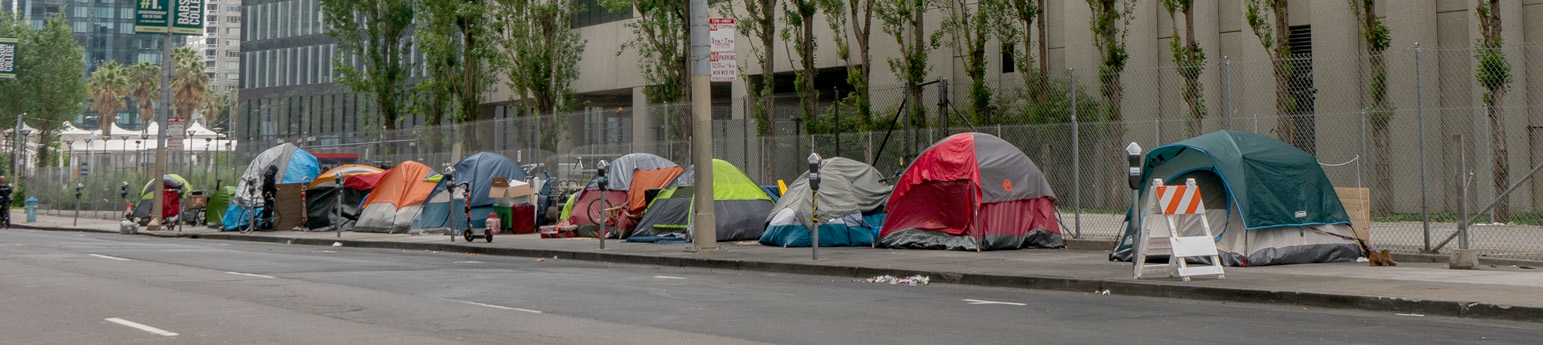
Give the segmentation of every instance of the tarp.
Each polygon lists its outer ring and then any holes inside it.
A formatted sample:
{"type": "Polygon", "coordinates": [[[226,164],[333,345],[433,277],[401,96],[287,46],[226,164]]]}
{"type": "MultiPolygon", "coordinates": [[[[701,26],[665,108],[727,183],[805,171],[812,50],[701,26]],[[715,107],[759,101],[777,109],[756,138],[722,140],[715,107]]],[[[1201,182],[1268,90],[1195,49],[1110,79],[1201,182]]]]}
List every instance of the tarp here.
{"type": "Polygon", "coordinates": [[[425,165],[414,161],[408,161],[397,165],[384,173],[379,182],[363,202],[364,206],[352,231],[385,232],[406,232],[420,212],[425,202],[435,187],[435,183],[426,181],[426,178],[434,174],[433,170],[425,165]]]}
{"type": "Polygon", "coordinates": [[[878,170],[864,163],[841,157],[823,159],[820,169],[821,183],[817,195],[810,189],[807,171],[790,185],[787,192],[777,201],[767,219],[767,229],[760,239],[761,244],[788,247],[802,247],[812,245],[811,229],[816,207],[820,221],[820,246],[872,246],[874,241],[872,230],[879,225],[865,223],[862,215],[881,211],[893,188],[883,183],[883,176],[878,170]]]}
{"type": "MultiPolygon", "coordinates": [[[[1212,227],[1223,264],[1234,266],[1253,266],[1302,263],[1352,261],[1361,256],[1360,248],[1353,239],[1348,218],[1331,183],[1313,156],[1279,140],[1247,132],[1219,131],[1156,148],[1147,153],[1143,166],[1140,202],[1134,209],[1142,212],[1152,201],[1149,191],[1152,179],[1163,179],[1166,185],[1183,185],[1187,179],[1195,179],[1207,208],[1206,217],[1212,227]]],[[[1137,221],[1129,223],[1123,230],[1111,259],[1130,260],[1133,255],[1133,228],[1141,227],[1150,231],[1167,232],[1166,220],[1160,215],[1144,212],[1137,221]]],[[[1197,217],[1183,217],[1178,222],[1179,230],[1194,236],[1200,226],[1197,217]]],[[[1126,221],[1132,218],[1128,209],[1126,221]]]]}
{"type": "Polygon", "coordinates": [[[233,231],[246,223],[248,217],[246,213],[252,208],[260,208],[262,203],[260,186],[253,186],[254,183],[263,183],[264,173],[271,167],[276,167],[278,172],[276,178],[278,184],[296,183],[307,183],[313,181],[320,172],[318,162],[314,156],[292,144],[286,143],[269,148],[255,157],[244,172],[237,186],[237,190],[232,204],[228,207],[222,222],[226,231],[233,231]]]}
{"type": "Polygon", "coordinates": [[[894,248],[970,250],[1014,249],[1032,247],[1056,248],[1064,246],[1054,208],[1055,197],[1041,170],[1016,147],[997,137],[982,133],[962,133],[948,137],[930,147],[917,158],[899,179],[886,208],[889,212],[882,227],[879,245],[894,248]]]}
{"type": "MultiPolygon", "coordinates": [[[[633,172],[665,169],[679,167],[676,163],[657,155],[646,153],[630,153],[610,161],[608,171],[610,172],[607,189],[621,191],[627,191],[631,189],[635,176],[633,172]]],[[[598,185],[593,180],[585,189],[598,189],[598,185]]]]}
{"type": "MultiPolygon", "coordinates": [[[[486,218],[494,211],[492,207],[495,201],[488,196],[494,177],[503,177],[512,181],[523,181],[529,176],[522,168],[506,157],[495,153],[482,152],[471,155],[453,165],[455,183],[471,182],[471,211],[472,226],[476,228],[485,227],[486,218]]],[[[463,201],[456,201],[453,206],[452,200],[464,200],[461,195],[445,195],[448,180],[441,180],[434,187],[416,220],[412,222],[411,229],[433,229],[464,228],[465,211],[463,201]]]]}
{"type": "Polygon", "coordinates": [[[350,164],[334,168],[319,174],[317,177],[307,188],[312,189],[334,181],[336,174],[341,173],[345,175],[345,185],[347,179],[358,175],[380,173],[384,171],[384,169],[366,165],[356,164],[350,164]]]}
{"type": "MultiPolygon", "coordinates": [[[[739,169],[726,161],[715,159],[713,165],[714,218],[717,224],[717,241],[759,240],[765,229],[765,220],[772,206],[771,199],[758,185],[739,169]]],[[[690,238],[692,227],[680,228],[677,220],[683,217],[689,220],[692,207],[691,198],[682,198],[675,192],[669,192],[669,197],[659,196],[648,208],[631,234],[625,236],[682,236],[690,238]],[[683,203],[684,207],[676,204],[683,203]]]]}
{"type": "Polygon", "coordinates": [[[346,188],[339,188],[323,186],[306,190],[306,208],[307,216],[305,225],[308,229],[324,231],[348,229],[352,227],[359,217],[361,203],[371,191],[346,188]]]}

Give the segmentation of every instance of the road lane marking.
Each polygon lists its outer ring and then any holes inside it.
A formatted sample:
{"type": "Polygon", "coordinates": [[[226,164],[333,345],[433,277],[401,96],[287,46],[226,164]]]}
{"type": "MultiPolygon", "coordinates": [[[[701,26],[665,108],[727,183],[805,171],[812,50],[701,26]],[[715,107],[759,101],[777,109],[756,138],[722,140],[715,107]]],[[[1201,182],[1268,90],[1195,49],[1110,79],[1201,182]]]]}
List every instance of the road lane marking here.
{"type": "Polygon", "coordinates": [[[171,332],[150,326],[118,318],[107,318],[104,320],[155,334],[170,337],[180,335],[177,333],[171,332]]]}
{"type": "Polygon", "coordinates": [[[312,251],[315,253],[336,253],[336,251],[326,250],[322,250],[318,251],[312,251]]]}
{"type": "Polygon", "coordinates": [[[110,256],[97,254],[88,254],[95,257],[96,257],[113,260],[124,261],[133,261],[130,259],[110,256]]]}
{"type": "Polygon", "coordinates": [[[277,277],[263,275],[246,273],[234,272],[226,272],[224,273],[243,276],[257,277],[260,278],[266,278],[273,279],[277,277]]]}
{"type": "Polygon", "coordinates": [[[480,264],[484,262],[476,261],[456,261],[452,263],[461,264],[480,264]]]}
{"type": "Polygon", "coordinates": [[[1021,303],[1009,302],[989,301],[985,300],[967,299],[962,300],[972,305],[979,305],[994,304],[1005,305],[1024,306],[1027,304],[1021,303]]]}
{"type": "Polygon", "coordinates": [[[687,279],[683,277],[665,276],[659,275],[661,276],[655,276],[652,278],[661,279],[671,279],[679,280],[683,280],[687,279]]]}
{"type": "Polygon", "coordinates": [[[519,311],[539,314],[543,313],[542,311],[520,308],[511,307],[489,304],[475,302],[455,300],[450,300],[452,301],[472,305],[487,307],[498,309],[519,311]]]}

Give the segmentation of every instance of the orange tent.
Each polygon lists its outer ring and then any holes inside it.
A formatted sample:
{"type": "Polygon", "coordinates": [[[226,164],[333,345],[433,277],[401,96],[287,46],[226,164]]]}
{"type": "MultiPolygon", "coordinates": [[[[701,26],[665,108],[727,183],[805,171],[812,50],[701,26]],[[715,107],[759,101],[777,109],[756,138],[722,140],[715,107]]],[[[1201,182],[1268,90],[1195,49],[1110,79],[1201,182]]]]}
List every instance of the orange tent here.
{"type": "Polygon", "coordinates": [[[645,170],[634,170],[633,179],[629,187],[628,195],[629,199],[628,210],[629,214],[641,214],[646,206],[646,191],[649,189],[657,189],[666,187],[672,182],[684,171],[680,166],[675,166],[661,169],[645,170]]]}
{"type": "Polygon", "coordinates": [[[406,161],[385,172],[380,181],[364,203],[365,206],[355,227],[355,231],[388,232],[406,231],[421,210],[422,206],[434,189],[435,183],[425,180],[434,173],[432,169],[418,162],[406,161]]]}
{"type": "Polygon", "coordinates": [[[321,174],[307,187],[308,189],[315,188],[334,181],[337,173],[341,173],[348,177],[359,175],[381,173],[386,170],[371,166],[358,164],[348,164],[327,171],[321,174]]]}

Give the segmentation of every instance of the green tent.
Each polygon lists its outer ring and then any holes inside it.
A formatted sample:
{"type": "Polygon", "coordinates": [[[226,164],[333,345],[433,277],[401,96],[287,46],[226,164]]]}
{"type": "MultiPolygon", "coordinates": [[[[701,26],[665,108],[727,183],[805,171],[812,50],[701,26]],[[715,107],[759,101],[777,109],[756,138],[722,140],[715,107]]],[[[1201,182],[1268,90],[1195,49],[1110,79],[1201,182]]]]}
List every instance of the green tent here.
{"type": "MultiPolygon", "coordinates": [[[[773,205],[771,198],[763,189],[738,168],[726,161],[715,159],[713,163],[713,179],[714,215],[717,226],[717,241],[730,241],[758,240],[764,231],[766,219],[773,205]]],[[[690,219],[693,212],[695,188],[682,188],[693,185],[694,169],[688,169],[675,183],[676,187],[661,192],[648,207],[638,224],[630,234],[624,234],[627,238],[637,237],[641,238],[678,237],[690,238],[691,228],[690,219]]]]}
{"type": "Polygon", "coordinates": [[[205,217],[206,221],[217,226],[222,225],[221,222],[227,209],[232,202],[234,198],[237,188],[236,186],[227,185],[220,188],[211,195],[205,208],[206,212],[205,217]]]}
{"type": "MultiPolygon", "coordinates": [[[[1156,148],[1148,152],[1142,168],[1141,201],[1133,211],[1142,211],[1142,216],[1127,225],[1114,255],[1119,259],[1130,259],[1130,237],[1135,226],[1142,226],[1149,231],[1167,231],[1161,216],[1145,212],[1153,179],[1162,179],[1166,185],[1183,185],[1187,179],[1196,179],[1223,261],[1230,265],[1241,266],[1355,260],[1361,253],[1352,236],[1349,219],[1331,183],[1313,156],[1276,139],[1248,132],[1219,131],[1156,148]]],[[[1180,223],[1180,229],[1197,229],[1199,221],[1180,223]]]]}

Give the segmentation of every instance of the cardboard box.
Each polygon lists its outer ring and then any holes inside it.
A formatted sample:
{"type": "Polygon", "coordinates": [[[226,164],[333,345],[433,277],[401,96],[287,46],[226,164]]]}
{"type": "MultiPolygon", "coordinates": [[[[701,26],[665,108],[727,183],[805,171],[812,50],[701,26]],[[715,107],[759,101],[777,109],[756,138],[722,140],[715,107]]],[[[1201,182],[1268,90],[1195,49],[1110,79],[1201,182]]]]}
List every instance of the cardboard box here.
{"type": "Polygon", "coordinates": [[[1336,187],[1335,190],[1350,219],[1356,237],[1364,241],[1370,241],[1370,227],[1371,217],[1370,212],[1371,204],[1369,188],[1336,187]]]}

